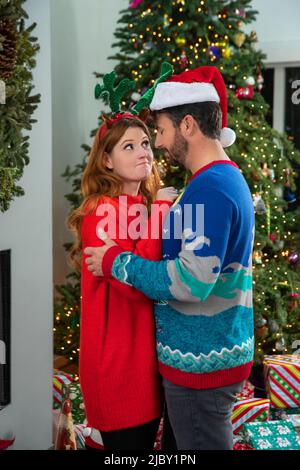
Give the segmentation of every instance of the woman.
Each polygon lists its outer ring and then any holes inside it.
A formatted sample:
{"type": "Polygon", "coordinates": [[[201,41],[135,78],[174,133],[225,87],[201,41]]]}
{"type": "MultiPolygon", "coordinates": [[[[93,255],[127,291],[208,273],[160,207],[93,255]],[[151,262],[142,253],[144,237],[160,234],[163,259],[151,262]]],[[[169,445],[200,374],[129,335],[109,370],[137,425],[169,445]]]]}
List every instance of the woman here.
{"type": "MultiPolygon", "coordinates": [[[[165,215],[177,195],[174,188],[159,189],[160,181],[153,159],[149,132],[144,122],[131,114],[126,113],[104,123],[98,131],[83,175],[81,188],[84,199],[80,207],[72,213],[69,219],[69,228],[74,231],[77,239],[70,253],[72,263],[81,269],[81,287],[82,291],[80,355],[80,380],[86,410],[88,425],[93,431],[93,436],[101,437],[106,450],[152,450],[161,414],[162,401],[155,347],[155,329],[152,301],[133,288],[122,284],[112,278],[95,277],[86,267],[83,251],[86,246],[102,246],[101,235],[101,223],[108,222],[108,234],[123,248],[153,260],[161,260],[161,244],[159,239],[137,238],[133,229],[135,208],[142,207],[150,211],[152,203],[162,205],[165,215]],[[109,233],[111,228],[116,228],[115,233],[109,233]]],[[[94,446],[92,437],[86,439],[87,448],[94,446]]],[[[146,235],[151,233],[151,226],[149,222],[146,235]]],[[[163,214],[158,221],[161,227],[163,214]]]]}

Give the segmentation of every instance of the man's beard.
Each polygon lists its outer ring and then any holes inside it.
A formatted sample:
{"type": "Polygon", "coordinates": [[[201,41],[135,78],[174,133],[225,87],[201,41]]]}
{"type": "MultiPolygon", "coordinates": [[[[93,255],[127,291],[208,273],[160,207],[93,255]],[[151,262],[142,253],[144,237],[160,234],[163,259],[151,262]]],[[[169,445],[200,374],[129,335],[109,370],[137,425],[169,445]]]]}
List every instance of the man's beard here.
{"type": "Polygon", "coordinates": [[[186,159],[186,158],[188,151],[188,143],[181,134],[179,130],[180,129],[176,129],[175,134],[174,141],[172,145],[168,151],[170,162],[173,165],[179,164],[183,166],[184,166],[186,159]]]}

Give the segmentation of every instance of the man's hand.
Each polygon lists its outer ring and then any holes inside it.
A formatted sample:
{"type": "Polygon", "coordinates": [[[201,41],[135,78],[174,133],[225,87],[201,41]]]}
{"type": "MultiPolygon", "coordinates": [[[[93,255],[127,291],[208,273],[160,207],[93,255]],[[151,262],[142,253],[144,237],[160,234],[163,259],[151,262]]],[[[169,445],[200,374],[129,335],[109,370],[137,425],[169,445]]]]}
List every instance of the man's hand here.
{"type": "Polygon", "coordinates": [[[105,245],[101,247],[88,247],[84,249],[84,254],[89,255],[86,259],[87,269],[92,272],[93,276],[103,276],[102,264],[103,258],[107,250],[113,246],[118,245],[114,241],[110,239],[108,235],[101,229],[100,235],[98,229],[98,234],[99,238],[104,241],[105,245]]]}

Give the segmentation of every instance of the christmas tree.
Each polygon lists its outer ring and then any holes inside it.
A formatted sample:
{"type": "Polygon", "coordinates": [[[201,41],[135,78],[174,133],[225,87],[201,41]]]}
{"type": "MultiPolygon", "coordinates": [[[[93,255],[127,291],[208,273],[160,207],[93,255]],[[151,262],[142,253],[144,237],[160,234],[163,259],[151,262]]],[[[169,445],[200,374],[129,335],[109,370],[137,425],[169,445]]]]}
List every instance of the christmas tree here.
{"type": "Polygon", "coordinates": [[[36,38],[31,34],[36,25],[35,23],[26,28],[24,20],[29,17],[23,8],[24,0],[0,0],[0,209],[3,213],[8,209],[14,197],[23,196],[24,190],[15,183],[22,177],[24,168],[29,162],[29,136],[23,136],[23,129],[30,130],[35,121],[31,117],[40,99],[40,95],[32,95],[33,85],[32,69],[36,66],[35,57],[39,48],[36,38]]]}
{"type": "MultiPolygon", "coordinates": [[[[222,73],[228,88],[229,110],[229,127],[236,129],[237,142],[227,150],[229,157],[238,164],[247,181],[252,193],[256,216],[256,229],[253,258],[255,329],[256,342],[255,355],[256,364],[260,363],[264,354],[292,353],[300,326],[299,287],[300,243],[297,223],[300,209],[295,193],[295,165],[300,162],[300,155],[288,138],[271,128],[266,121],[268,107],[261,93],[263,86],[262,74],[264,55],[255,48],[256,32],[247,33],[243,30],[245,25],[254,21],[257,13],[251,7],[251,0],[230,1],[202,0],[188,0],[158,1],[134,0],[126,10],[121,11],[115,35],[117,41],[113,46],[119,50],[111,59],[119,61],[115,68],[119,79],[130,78],[136,82],[136,91],[123,103],[131,107],[159,75],[162,62],[167,61],[171,63],[175,74],[203,65],[216,65],[222,73]]],[[[55,330],[56,352],[69,354],[73,361],[77,361],[79,328],[80,304],[79,274],[73,272],[69,276],[75,283],[57,287],[61,296],[56,305],[56,321],[55,330]]],[[[171,167],[162,155],[157,155],[160,173],[166,185],[173,185],[179,189],[183,187],[188,176],[180,167],[171,167]]],[[[80,203],[80,180],[86,158],[72,170],[68,167],[63,176],[72,183],[73,192],[66,196],[74,210],[80,203]]],[[[89,146],[83,146],[85,152],[89,151],[89,146]]]]}

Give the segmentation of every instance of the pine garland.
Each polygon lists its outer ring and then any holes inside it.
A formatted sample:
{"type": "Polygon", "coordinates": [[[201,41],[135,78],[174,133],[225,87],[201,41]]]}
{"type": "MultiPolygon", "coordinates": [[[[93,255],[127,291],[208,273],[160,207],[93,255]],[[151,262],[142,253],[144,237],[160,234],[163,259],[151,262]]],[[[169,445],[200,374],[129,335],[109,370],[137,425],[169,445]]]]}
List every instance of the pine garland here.
{"type": "Polygon", "coordinates": [[[24,194],[23,188],[17,185],[17,181],[22,177],[24,168],[29,162],[29,137],[22,134],[24,130],[31,130],[32,124],[37,121],[31,117],[40,101],[40,95],[32,95],[33,83],[32,70],[36,64],[35,57],[39,49],[36,38],[31,35],[36,25],[35,23],[25,29],[25,20],[29,17],[22,7],[25,0],[0,0],[0,81],[2,93],[0,103],[0,209],[2,213],[8,210],[13,199],[24,194]]]}

